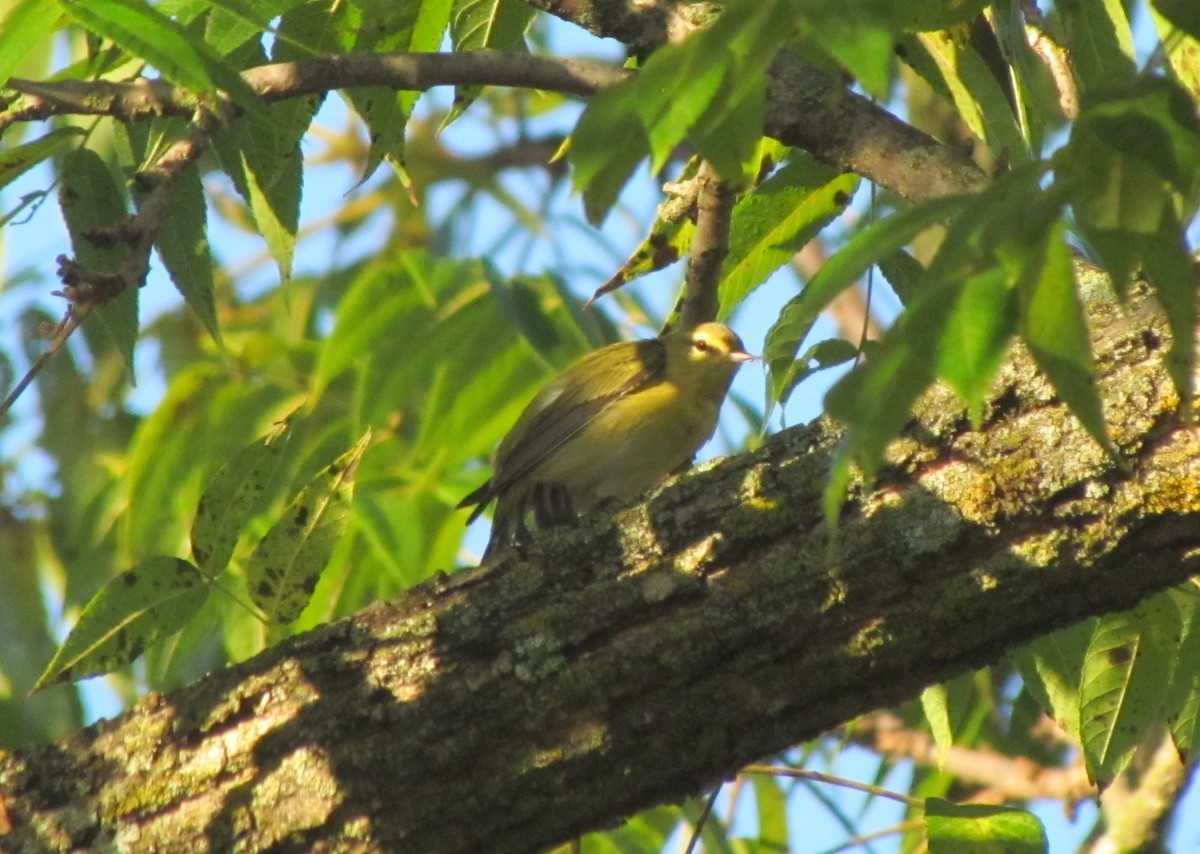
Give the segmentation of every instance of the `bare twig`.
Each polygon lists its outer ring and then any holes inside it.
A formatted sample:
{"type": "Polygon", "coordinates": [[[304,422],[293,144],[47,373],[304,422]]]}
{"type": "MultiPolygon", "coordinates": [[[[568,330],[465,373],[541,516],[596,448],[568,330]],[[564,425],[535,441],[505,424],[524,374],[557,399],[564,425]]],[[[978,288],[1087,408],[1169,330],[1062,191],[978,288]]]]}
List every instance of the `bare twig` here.
{"type": "Polygon", "coordinates": [[[908,759],[923,767],[942,767],[964,783],[988,789],[1000,799],[1025,800],[1048,798],[1058,800],[1069,805],[1095,795],[1095,789],[1080,762],[1068,768],[1046,767],[1028,758],[1006,756],[994,751],[951,746],[939,760],[939,749],[930,735],[906,728],[893,714],[881,713],[862,718],[847,729],[851,741],[894,759],[908,759]]]}
{"type": "Polygon", "coordinates": [[[719,306],[718,289],[722,264],[729,251],[729,233],[732,211],[736,196],[733,189],[708,162],[703,162],[696,179],[698,184],[696,231],[688,261],[685,286],[686,293],[682,307],[680,323],[683,328],[689,328],[716,318],[719,306]]]}

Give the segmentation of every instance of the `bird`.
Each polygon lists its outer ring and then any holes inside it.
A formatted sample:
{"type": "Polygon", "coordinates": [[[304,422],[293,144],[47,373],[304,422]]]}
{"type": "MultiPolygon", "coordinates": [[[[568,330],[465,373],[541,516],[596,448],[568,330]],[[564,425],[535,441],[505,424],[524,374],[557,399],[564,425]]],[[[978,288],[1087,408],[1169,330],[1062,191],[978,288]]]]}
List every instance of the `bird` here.
{"type": "Polygon", "coordinates": [[[458,509],[473,507],[466,524],[475,520],[494,500],[496,504],[492,529],[482,562],[529,536],[529,517],[538,529],[567,522],[610,499],[628,504],[668,475],[690,463],[697,452],[714,434],[721,406],[738,368],[757,357],[747,352],[739,336],[722,323],[707,322],[649,339],[611,344],[584,356],[539,390],[495,452],[492,477],[458,503],[458,509]]]}

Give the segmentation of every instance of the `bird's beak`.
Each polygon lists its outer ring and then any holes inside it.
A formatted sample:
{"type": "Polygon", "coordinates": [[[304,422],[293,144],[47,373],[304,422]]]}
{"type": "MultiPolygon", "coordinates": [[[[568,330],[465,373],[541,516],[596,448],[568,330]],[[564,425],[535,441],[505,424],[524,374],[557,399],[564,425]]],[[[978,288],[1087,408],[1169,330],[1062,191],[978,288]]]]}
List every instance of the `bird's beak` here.
{"type": "Polygon", "coordinates": [[[742,351],[732,352],[729,355],[729,361],[735,364],[740,364],[751,361],[758,361],[761,357],[742,351]]]}

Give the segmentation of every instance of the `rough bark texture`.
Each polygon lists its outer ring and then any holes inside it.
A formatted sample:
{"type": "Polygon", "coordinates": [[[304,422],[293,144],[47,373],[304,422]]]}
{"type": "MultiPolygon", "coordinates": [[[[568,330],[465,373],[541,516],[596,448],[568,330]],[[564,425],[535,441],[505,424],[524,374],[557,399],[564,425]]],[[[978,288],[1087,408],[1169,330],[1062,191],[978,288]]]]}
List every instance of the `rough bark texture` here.
{"type": "Polygon", "coordinates": [[[848,499],[835,544],[821,521],[820,498],[837,434],[825,423],[784,432],[760,449],[684,477],[639,506],[550,535],[493,566],[434,580],[397,599],[303,636],[170,695],[148,697],[130,712],[59,743],[0,755],[0,796],[14,829],[0,840],[4,851],[64,851],[84,847],[164,851],[530,851],[615,822],[634,810],[694,794],[745,764],[815,735],[860,713],[909,699],[926,686],[996,659],[1012,646],[1091,614],[1120,609],[1200,571],[1200,435],[1177,420],[1177,398],[1160,363],[1168,332],[1149,301],[1125,309],[1093,304],[1102,388],[1112,433],[1127,464],[1116,466],[1086,435],[1020,353],[1004,368],[983,429],[971,430],[950,394],[937,389],[926,397],[910,430],[892,445],[880,483],[848,499]]]}

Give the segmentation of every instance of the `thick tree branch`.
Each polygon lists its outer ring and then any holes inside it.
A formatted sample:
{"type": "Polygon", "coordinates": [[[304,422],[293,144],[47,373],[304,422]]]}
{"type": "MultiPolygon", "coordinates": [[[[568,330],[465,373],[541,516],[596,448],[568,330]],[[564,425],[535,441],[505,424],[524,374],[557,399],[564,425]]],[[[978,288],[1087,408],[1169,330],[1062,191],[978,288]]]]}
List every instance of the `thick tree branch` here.
{"type": "Polygon", "coordinates": [[[1100,384],[1112,433],[1128,463],[1118,467],[1094,444],[1020,352],[1003,369],[983,428],[974,432],[951,393],[936,389],[923,400],[912,428],[892,445],[879,485],[851,495],[834,544],[821,522],[821,494],[838,434],[825,422],[779,434],[760,449],[684,477],[636,507],[552,532],[486,570],[466,570],[307,634],[172,694],[147,698],[126,714],[60,742],[0,756],[0,793],[14,829],[2,842],[14,850],[66,850],[73,846],[181,850],[310,850],[529,851],[612,822],[613,817],[696,793],[751,761],[803,741],[863,712],[908,700],[924,687],[995,660],[1008,648],[1091,614],[1125,608],[1200,571],[1200,432],[1177,421],[1178,400],[1160,360],[1170,335],[1149,300],[1138,295],[1129,309],[1093,302],[1100,384]]]}
{"type": "MultiPolygon", "coordinates": [[[[347,88],[380,85],[400,90],[423,90],[444,85],[499,85],[546,90],[585,96],[625,79],[633,72],[608,63],[481,50],[457,53],[339,54],[260,66],[246,70],[241,76],[255,93],[269,103],[347,88]]],[[[72,80],[45,82],[12,78],[5,87],[19,94],[0,115],[0,131],[15,121],[34,121],[57,115],[105,115],[124,121],[137,121],[164,116],[191,117],[200,102],[195,94],[160,80],[139,80],[129,83],[72,80]]]]}
{"type": "MultiPolygon", "coordinates": [[[[902,197],[916,201],[949,194],[979,191],[989,180],[961,150],[940,143],[845,87],[844,83],[794,55],[783,52],[773,63],[769,81],[765,133],[783,142],[804,149],[838,168],[855,172],[902,197]]],[[[256,67],[243,72],[243,78],[265,101],[272,102],[357,86],[384,85],[399,89],[423,90],[441,85],[500,85],[551,90],[584,96],[622,81],[635,72],[606,63],[479,51],[458,53],[335,55],[256,67]]],[[[127,83],[68,81],[50,83],[12,79],[7,88],[21,94],[0,113],[0,132],[15,121],[30,121],[62,114],[107,115],[127,122],[166,115],[191,116],[198,108],[196,95],[156,80],[127,83]]]]}

